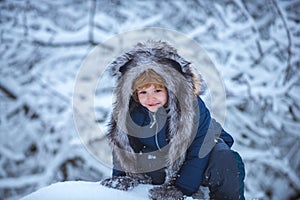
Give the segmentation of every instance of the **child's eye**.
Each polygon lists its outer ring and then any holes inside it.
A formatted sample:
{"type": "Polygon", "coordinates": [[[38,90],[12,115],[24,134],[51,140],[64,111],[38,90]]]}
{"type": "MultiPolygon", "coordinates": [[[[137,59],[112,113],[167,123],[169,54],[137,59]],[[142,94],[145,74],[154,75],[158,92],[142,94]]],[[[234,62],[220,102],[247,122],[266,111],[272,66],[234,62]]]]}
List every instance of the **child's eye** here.
{"type": "Polygon", "coordinates": [[[139,91],[138,94],[146,94],[146,91],[139,91]]]}
{"type": "Polygon", "coordinates": [[[154,90],[156,91],[154,92],[158,93],[162,91],[161,89],[154,90]]]}

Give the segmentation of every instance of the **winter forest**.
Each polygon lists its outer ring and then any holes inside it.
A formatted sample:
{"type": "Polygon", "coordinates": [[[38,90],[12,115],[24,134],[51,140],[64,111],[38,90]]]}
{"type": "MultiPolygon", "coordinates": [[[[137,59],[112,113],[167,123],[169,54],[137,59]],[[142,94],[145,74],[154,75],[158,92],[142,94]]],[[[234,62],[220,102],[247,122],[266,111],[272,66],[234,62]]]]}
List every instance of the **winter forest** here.
{"type": "MultiPolygon", "coordinates": [[[[202,47],[213,62],[224,85],[226,97],[226,114],[223,127],[235,138],[234,150],[239,151],[244,160],[246,169],[245,190],[245,199],[300,199],[300,32],[300,0],[216,0],[212,1],[198,0],[169,0],[165,1],[151,0],[95,0],[82,1],[78,0],[1,0],[0,5],[0,159],[0,199],[15,200],[52,183],[77,180],[95,182],[110,175],[111,169],[98,161],[82,142],[86,138],[80,138],[80,129],[92,134],[87,138],[96,153],[104,154],[109,161],[111,155],[104,144],[105,138],[104,133],[94,134],[94,126],[105,126],[111,111],[111,94],[114,89],[114,83],[111,77],[103,77],[100,86],[95,91],[91,91],[95,97],[94,106],[88,108],[90,112],[80,112],[80,106],[84,106],[88,98],[83,94],[78,96],[77,103],[73,105],[75,85],[79,83],[83,85],[95,80],[95,73],[91,72],[81,77],[77,77],[80,68],[95,47],[122,33],[148,27],[155,27],[178,32],[196,42],[202,47]],[[75,126],[74,117],[76,111],[80,128],[75,126]],[[91,122],[86,119],[95,114],[97,118],[91,122]]],[[[107,48],[123,53],[122,40],[117,44],[110,44],[107,48]]]]}

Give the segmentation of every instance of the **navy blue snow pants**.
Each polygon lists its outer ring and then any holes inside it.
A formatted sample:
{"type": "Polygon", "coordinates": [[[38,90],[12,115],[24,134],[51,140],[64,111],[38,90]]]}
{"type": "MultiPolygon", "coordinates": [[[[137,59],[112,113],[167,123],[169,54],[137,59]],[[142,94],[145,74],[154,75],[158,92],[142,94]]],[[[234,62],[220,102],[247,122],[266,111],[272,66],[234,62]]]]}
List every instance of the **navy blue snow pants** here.
{"type": "Polygon", "coordinates": [[[224,199],[237,200],[239,199],[244,200],[244,185],[245,171],[243,162],[240,156],[236,151],[230,150],[228,146],[224,142],[220,140],[215,146],[212,151],[210,156],[208,165],[205,171],[203,178],[202,185],[208,187],[210,191],[209,195],[211,199],[222,200],[224,199]]]}

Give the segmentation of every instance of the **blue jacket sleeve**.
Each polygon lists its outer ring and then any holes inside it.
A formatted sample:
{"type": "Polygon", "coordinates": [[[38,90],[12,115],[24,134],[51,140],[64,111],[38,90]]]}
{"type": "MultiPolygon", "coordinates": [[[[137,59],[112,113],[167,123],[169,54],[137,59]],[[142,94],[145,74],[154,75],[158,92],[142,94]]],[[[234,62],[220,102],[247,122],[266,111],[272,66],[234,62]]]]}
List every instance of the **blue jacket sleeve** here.
{"type": "Polygon", "coordinates": [[[124,176],[127,174],[123,171],[117,170],[118,169],[113,169],[112,176],[124,176]]]}
{"type": "Polygon", "coordinates": [[[209,110],[206,107],[203,101],[198,97],[198,103],[200,114],[200,121],[194,124],[198,124],[197,132],[194,140],[191,145],[187,151],[186,159],[183,165],[180,170],[179,175],[176,181],[176,186],[186,195],[191,195],[196,192],[199,188],[201,184],[202,180],[202,174],[204,173],[206,166],[208,162],[208,155],[202,158],[198,157],[201,146],[203,142],[209,126],[211,118],[209,110]]]}

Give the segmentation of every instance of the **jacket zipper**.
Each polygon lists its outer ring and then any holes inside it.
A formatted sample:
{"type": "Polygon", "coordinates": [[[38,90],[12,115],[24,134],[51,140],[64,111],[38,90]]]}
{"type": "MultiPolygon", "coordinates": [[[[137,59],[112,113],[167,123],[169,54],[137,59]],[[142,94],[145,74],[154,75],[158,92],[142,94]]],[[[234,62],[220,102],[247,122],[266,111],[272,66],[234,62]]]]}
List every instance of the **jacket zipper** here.
{"type": "Polygon", "coordinates": [[[152,114],[154,115],[151,114],[153,118],[153,122],[151,123],[150,128],[153,128],[154,124],[155,126],[155,139],[156,147],[159,148],[157,149],[161,151],[161,149],[158,142],[158,125],[156,117],[156,113],[152,114]]]}

